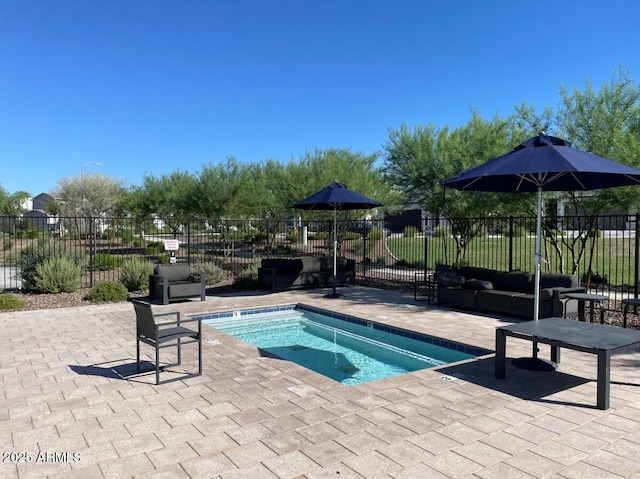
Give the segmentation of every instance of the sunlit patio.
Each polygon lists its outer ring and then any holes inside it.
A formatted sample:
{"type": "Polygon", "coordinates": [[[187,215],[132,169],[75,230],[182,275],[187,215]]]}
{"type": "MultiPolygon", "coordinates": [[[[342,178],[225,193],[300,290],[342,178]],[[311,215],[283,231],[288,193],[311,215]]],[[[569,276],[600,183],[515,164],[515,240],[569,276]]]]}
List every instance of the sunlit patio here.
{"type": "MultiPolygon", "coordinates": [[[[596,358],[592,355],[563,349],[561,366],[555,373],[521,370],[507,363],[506,379],[494,378],[494,355],[354,386],[345,386],[292,363],[263,355],[255,348],[204,325],[203,376],[156,386],[154,373],[135,375],[135,317],[131,303],[109,305],[0,314],[0,444],[3,456],[0,468],[1,478],[152,478],[201,478],[384,477],[389,478],[640,477],[640,352],[614,356],[611,366],[611,407],[607,410],[596,409],[596,358]]],[[[308,304],[493,350],[496,327],[512,323],[512,319],[455,311],[413,300],[412,294],[359,287],[344,289],[344,299],[324,299],[325,289],[270,294],[254,293],[207,296],[205,303],[195,300],[154,307],[157,312],[179,311],[184,315],[295,303],[308,304]]],[[[508,358],[531,355],[531,343],[511,338],[506,348],[508,358]]],[[[197,369],[196,348],[184,347],[183,369],[197,369]]],[[[152,361],[153,348],[142,348],[145,361],[152,361]]],[[[548,356],[550,348],[541,345],[541,356],[548,356]]]]}

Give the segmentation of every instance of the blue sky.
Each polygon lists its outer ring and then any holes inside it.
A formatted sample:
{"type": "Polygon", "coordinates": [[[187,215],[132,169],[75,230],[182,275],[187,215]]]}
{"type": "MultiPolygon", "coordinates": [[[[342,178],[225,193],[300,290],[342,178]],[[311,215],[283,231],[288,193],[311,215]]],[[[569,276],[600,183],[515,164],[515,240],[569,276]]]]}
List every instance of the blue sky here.
{"type": "Polygon", "coordinates": [[[598,88],[622,63],[637,84],[640,73],[640,44],[637,29],[640,5],[636,0],[492,0],[187,0],[183,1],[145,0],[0,0],[0,185],[10,193],[23,189],[35,195],[53,189],[60,178],[79,176],[82,170],[119,177],[131,185],[139,184],[145,172],[159,176],[176,170],[199,171],[202,165],[232,156],[240,161],[260,162],[270,158],[287,162],[317,148],[344,147],[369,154],[382,149],[390,128],[428,124],[457,126],[466,123],[473,108],[484,117],[507,116],[523,100],[539,108],[558,104],[560,86],[584,88],[586,77],[598,88]]]}

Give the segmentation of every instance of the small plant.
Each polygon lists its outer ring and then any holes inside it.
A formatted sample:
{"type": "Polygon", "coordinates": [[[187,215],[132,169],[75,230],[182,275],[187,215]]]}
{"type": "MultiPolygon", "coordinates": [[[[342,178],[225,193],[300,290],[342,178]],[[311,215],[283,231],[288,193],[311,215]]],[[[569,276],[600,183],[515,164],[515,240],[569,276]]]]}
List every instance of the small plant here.
{"type": "Polygon", "coordinates": [[[367,239],[372,240],[381,240],[385,237],[385,233],[383,229],[379,228],[374,228],[367,234],[367,239]]]}
{"type": "Polygon", "coordinates": [[[361,234],[357,232],[350,231],[343,233],[343,240],[357,240],[361,238],[361,234]]]}
{"type": "Polygon", "coordinates": [[[193,266],[193,271],[200,273],[204,273],[207,286],[208,285],[212,285],[218,283],[222,280],[224,276],[224,272],[219,266],[212,262],[204,262],[202,263],[198,263],[193,266]]]}
{"type": "Polygon", "coordinates": [[[146,260],[138,258],[132,258],[124,261],[120,277],[120,281],[128,291],[139,291],[148,289],[149,285],[149,276],[153,271],[153,264],[146,260]]]}
{"type": "Polygon", "coordinates": [[[91,288],[85,298],[95,303],[106,303],[123,302],[127,300],[128,296],[127,288],[121,283],[114,281],[104,281],[91,288]]]}
{"type": "Polygon", "coordinates": [[[81,266],[77,264],[74,258],[66,255],[57,255],[49,258],[36,267],[36,271],[34,275],[36,291],[47,293],[74,292],[81,288],[81,266]]]}
{"type": "Polygon", "coordinates": [[[32,292],[37,291],[36,278],[36,271],[38,266],[42,265],[45,261],[51,257],[50,251],[36,248],[30,246],[21,251],[20,258],[20,272],[19,274],[23,290],[27,292],[32,292]]]}
{"type": "Polygon", "coordinates": [[[237,276],[233,282],[233,288],[237,290],[249,290],[258,289],[259,285],[258,278],[258,273],[259,263],[252,263],[241,275],[237,276]]]}
{"type": "Polygon", "coordinates": [[[19,297],[14,294],[10,293],[0,293],[0,311],[18,310],[27,304],[27,300],[19,297]]]}
{"type": "Polygon", "coordinates": [[[93,269],[99,271],[109,271],[114,269],[123,265],[125,260],[123,258],[103,253],[96,253],[93,258],[93,269]]]}
{"type": "Polygon", "coordinates": [[[3,251],[7,251],[11,249],[13,245],[13,241],[11,237],[7,235],[6,235],[3,237],[2,244],[3,251]]]}
{"type": "Polygon", "coordinates": [[[413,238],[417,237],[418,233],[418,228],[414,226],[406,226],[403,231],[403,236],[406,238],[413,238]]]}

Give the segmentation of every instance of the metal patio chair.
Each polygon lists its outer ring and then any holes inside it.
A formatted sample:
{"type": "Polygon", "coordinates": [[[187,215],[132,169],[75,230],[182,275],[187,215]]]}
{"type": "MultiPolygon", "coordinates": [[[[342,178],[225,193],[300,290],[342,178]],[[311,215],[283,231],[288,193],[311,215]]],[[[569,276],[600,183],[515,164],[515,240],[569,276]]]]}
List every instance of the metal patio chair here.
{"type": "Polygon", "coordinates": [[[180,312],[174,312],[154,314],[149,303],[138,300],[132,300],[136,315],[136,346],[137,352],[136,361],[136,371],[140,373],[140,341],[155,348],[155,363],[156,385],[160,384],[159,378],[160,370],[172,366],[181,365],[181,345],[198,342],[198,373],[188,374],[165,382],[202,375],[202,342],[201,319],[193,319],[181,320],[180,312]],[[161,367],[159,354],[160,348],[177,347],[177,362],[161,367]],[[177,321],[165,322],[157,322],[156,318],[164,316],[175,316],[177,321]],[[181,325],[190,322],[197,322],[197,331],[181,325]]]}

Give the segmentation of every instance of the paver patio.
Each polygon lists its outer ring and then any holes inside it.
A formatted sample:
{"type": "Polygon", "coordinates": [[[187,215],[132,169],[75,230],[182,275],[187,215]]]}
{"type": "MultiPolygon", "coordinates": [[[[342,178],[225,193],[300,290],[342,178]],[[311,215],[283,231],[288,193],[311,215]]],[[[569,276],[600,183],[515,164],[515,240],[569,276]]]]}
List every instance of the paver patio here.
{"type": "MultiPolygon", "coordinates": [[[[342,477],[423,478],[640,477],[640,352],[614,356],[612,363],[611,408],[605,411],[596,409],[596,361],[593,355],[564,350],[559,370],[552,373],[524,371],[508,364],[506,380],[495,379],[493,355],[356,386],[345,386],[289,362],[264,356],[255,348],[204,325],[203,376],[154,386],[154,374],[128,375],[135,370],[135,317],[131,303],[0,314],[0,448],[3,453],[0,471],[1,478],[239,478],[342,477]]],[[[192,301],[154,307],[154,311],[180,311],[184,314],[233,310],[280,304],[305,303],[494,350],[495,327],[511,322],[508,318],[482,316],[413,302],[412,295],[358,287],[345,290],[345,299],[326,299],[324,289],[271,294],[255,293],[208,296],[206,302],[192,301]]],[[[509,340],[507,357],[531,355],[530,342],[509,340]]],[[[183,349],[184,369],[196,369],[196,347],[183,349]]],[[[154,350],[143,347],[143,356],[150,361],[154,350]]],[[[541,355],[548,356],[548,348],[541,346],[541,355]]]]}

